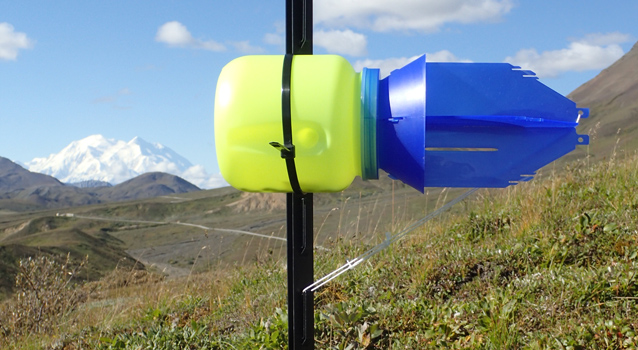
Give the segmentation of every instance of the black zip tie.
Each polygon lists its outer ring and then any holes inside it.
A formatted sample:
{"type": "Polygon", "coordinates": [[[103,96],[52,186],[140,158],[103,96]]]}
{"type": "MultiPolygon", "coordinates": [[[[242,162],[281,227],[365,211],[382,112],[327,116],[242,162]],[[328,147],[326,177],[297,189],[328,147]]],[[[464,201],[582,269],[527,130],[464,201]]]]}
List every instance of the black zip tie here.
{"type": "Polygon", "coordinates": [[[291,187],[294,193],[299,194],[303,194],[299,182],[294,159],[296,155],[292,137],[291,99],[291,74],[293,54],[286,54],[284,58],[282,76],[282,122],[284,141],[283,145],[278,142],[270,142],[269,144],[277,149],[281,152],[281,157],[285,160],[289,179],[291,187]]]}

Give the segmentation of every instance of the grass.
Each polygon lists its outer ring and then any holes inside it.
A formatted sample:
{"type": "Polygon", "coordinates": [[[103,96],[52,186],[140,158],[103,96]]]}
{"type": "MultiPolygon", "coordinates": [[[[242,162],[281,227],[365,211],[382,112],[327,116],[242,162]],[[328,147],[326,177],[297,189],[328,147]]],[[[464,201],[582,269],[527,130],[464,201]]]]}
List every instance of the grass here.
{"type": "MultiPolygon", "coordinates": [[[[638,347],[638,157],[629,155],[621,159],[613,158],[589,167],[583,162],[571,164],[565,172],[502,190],[482,190],[450,213],[436,219],[378,255],[330,283],[314,295],[317,349],[426,349],[433,348],[502,349],[632,349],[638,347]]],[[[126,270],[80,287],[89,291],[83,304],[57,316],[53,330],[15,336],[7,333],[0,341],[3,347],[75,349],[201,348],[216,349],[279,349],[287,346],[286,288],[285,260],[274,253],[264,252],[251,264],[215,269],[182,279],[164,280],[152,274],[125,282],[112,282],[123,276],[133,276],[135,270],[126,270]]],[[[373,246],[375,239],[368,244],[340,237],[330,251],[315,251],[315,278],[320,277],[373,246]]],[[[399,220],[409,203],[398,198],[394,206],[395,227],[400,230],[411,215],[399,220]]],[[[360,216],[361,210],[352,200],[342,202],[340,211],[323,215],[360,216]]],[[[354,231],[365,231],[379,224],[373,221],[359,223],[354,231]]],[[[337,237],[335,228],[322,227],[323,235],[337,237]]],[[[14,307],[10,299],[1,308],[14,307]]],[[[315,216],[319,226],[323,217],[315,216]]],[[[444,203],[445,192],[438,200],[444,203]]]]}

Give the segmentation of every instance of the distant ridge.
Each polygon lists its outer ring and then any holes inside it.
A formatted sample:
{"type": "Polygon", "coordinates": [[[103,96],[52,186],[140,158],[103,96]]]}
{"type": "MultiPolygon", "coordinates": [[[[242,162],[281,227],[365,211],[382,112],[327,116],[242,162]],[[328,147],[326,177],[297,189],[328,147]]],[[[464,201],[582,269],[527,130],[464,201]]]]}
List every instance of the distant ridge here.
{"type": "Polygon", "coordinates": [[[179,177],[161,172],[154,172],[150,173],[146,173],[127,181],[112,187],[96,189],[97,192],[102,194],[101,197],[108,200],[118,200],[139,199],[156,197],[166,195],[191,192],[200,190],[198,187],[179,177]]]}
{"type": "Polygon", "coordinates": [[[72,183],[67,183],[67,185],[81,188],[85,188],[106,187],[112,187],[113,185],[108,182],[96,180],[85,180],[87,181],[83,181],[72,183]]]}
{"type": "Polygon", "coordinates": [[[115,186],[87,187],[83,188],[65,185],[53,177],[28,171],[19,165],[5,158],[0,157],[0,210],[23,211],[80,206],[108,202],[139,199],[201,190],[198,187],[179,177],[161,172],[146,173],[115,186]]]}

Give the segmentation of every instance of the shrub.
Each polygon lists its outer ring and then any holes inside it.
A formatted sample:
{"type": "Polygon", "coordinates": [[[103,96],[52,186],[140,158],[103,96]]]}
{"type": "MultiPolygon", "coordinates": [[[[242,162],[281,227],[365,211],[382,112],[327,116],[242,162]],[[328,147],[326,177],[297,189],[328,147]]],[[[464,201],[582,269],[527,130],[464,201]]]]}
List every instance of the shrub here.
{"type": "Polygon", "coordinates": [[[44,333],[52,331],[58,319],[72,311],[87,298],[87,293],[73,284],[74,278],[87,263],[88,257],[78,264],[73,264],[68,254],[63,264],[50,257],[43,255],[20,260],[16,280],[16,293],[12,300],[5,303],[0,311],[0,332],[3,336],[16,338],[31,333],[44,333]]]}

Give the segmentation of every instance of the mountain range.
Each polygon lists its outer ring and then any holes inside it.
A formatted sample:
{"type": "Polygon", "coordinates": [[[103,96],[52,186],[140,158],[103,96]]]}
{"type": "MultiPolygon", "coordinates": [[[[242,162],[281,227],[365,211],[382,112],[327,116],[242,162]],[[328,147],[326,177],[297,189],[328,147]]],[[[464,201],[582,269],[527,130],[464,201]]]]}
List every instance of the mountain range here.
{"type": "Polygon", "coordinates": [[[161,172],[154,172],[146,173],[114,186],[90,187],[82,188],[64,184],[57,179],[51,176],[30,171],[6,158],[0,157],[0,210],[19,211],[77,206],[102,203],[106,202],[148,198],[186,192],[199,191],[198,187],[179,177],[161,172]]]}
{"type": "Polygon", "coordinates": [[[65,183],[77,183],[85,186],[92,184],[118,184],[148,172],[162,172],[179,176],[185,179],[201,188],[210,188],[221,187],[226,185],[221,176],[208,174],[202,166],[194,165],[185,158],[169,148],[157,143],[150,143],[137,136],[128,142],[112,139],[108,139],[101,135],[92,135],[81,140],[73,142],[59,152],[44,158],[36,158],[25,164],[29,171],[50,175],[65,183]]]}

